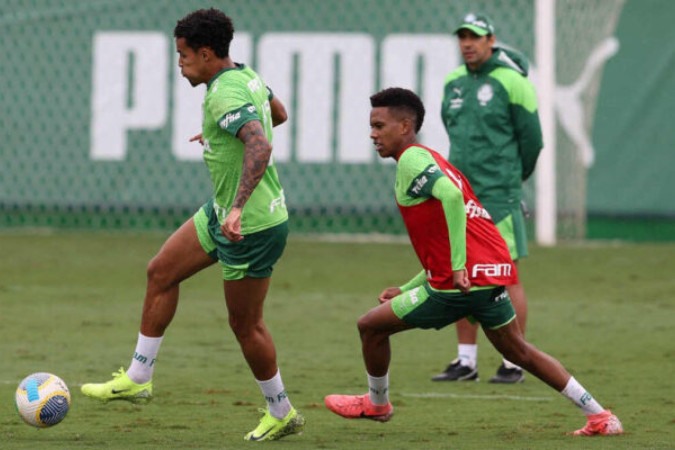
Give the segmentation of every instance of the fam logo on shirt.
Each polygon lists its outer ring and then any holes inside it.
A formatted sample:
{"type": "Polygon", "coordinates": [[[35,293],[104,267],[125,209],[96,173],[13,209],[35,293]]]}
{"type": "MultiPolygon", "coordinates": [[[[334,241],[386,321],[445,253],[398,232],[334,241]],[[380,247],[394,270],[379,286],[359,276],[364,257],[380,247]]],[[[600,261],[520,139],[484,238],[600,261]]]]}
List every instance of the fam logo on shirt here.
{"type": "Polygon", "coordinates": [[[474,265],[471,272],[471,277],[475,278],[481,273],[488,277],[506,277],[511,276],[511,265],[507,263],[486,263],[480,264],[480,263],[474,265]]]}
{"type": "Polygon", "coordinates": [[[486,106],[489,101],[493,98],[494,94],[493,88],[490,84],[486,83],[479,88],[477,92],[477,98],[481,106],[486,106]]]}
{"type": "Polygon", "coordinates": [[[278,208],[281,208],[286,209],[285,197],[283,193],[284,192],[282,192],[280,197],[275,198],[271,200],[269,207],[269,211],[270,213],[274,213],[278,208]]]}

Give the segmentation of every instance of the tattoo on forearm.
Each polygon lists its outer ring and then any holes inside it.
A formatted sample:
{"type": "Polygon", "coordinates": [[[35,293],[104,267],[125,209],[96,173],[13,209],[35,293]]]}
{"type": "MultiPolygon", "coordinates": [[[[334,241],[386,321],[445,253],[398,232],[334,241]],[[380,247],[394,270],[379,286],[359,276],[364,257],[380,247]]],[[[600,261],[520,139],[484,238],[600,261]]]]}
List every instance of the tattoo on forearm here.
{"type": "Polygon", "coordinates": [[[243,141],[245,146],[242,173],[237,193],[232,206],[236,208],[242,208],[263,176],[269,163],[272,148],[264,133],[262,126],[259,121],[251,121],[244,125],[237,136],[243,141]]]}

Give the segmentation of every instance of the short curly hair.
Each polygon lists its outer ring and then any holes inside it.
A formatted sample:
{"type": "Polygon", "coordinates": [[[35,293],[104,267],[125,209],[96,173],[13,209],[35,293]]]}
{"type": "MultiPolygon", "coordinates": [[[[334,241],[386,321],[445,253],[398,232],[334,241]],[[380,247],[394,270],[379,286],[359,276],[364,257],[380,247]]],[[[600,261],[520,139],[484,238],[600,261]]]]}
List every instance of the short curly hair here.
{"type": "Polygon", "coordinates": [[[415,131],[417,134],[420,130],[424,121],[425,109],[421,99],[413,92],[407,89],[395,87],[390,87],[370,96],[370,102],[372,107],[388,107],[405,112],[411,115],[415,118],[415,131]]]}
{"type": "Polygon", "coordinates": [[[229,56],[230,45],[234,34],[234,27],[231,18],[221,11],[214,8],[208,9],[200,9],[190,13],[178,21],[174,30],[174,38],[184,38],[187,46],[195,50],[205,47],[211,48],[219,58],[224,58],[229,56]]]}

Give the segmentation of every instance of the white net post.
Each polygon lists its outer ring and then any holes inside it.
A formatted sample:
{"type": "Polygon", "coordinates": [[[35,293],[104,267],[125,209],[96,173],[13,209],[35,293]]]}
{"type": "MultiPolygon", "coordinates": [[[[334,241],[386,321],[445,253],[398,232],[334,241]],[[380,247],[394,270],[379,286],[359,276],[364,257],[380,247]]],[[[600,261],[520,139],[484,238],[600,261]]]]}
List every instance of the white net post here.
{"type": "Polygon", "coordinates": [[[587,171],[593,165],[595,151],[592,140],[593,120],[604,64],[619,50],[619,43],[613,35],[625,0],[535,0],[535,57],[538,71],[537,81],[544,146],[535,170],[536,198],[535,240],[541,245],[554,245],[559,240],[584,239],[586,232],[586,199],[587,171]]]}
{"type": "Polygon", "coordinates": [[[555,114],[555,88],[556,84],[555,69],[555,4],[556,0],[537,0],[535,7],[535,56],[538,68],[538,85],[539,111],[544,143],[544,147],[540,155],[535,173],[536,193],[536,202],[535,237],[538,244],[546,246],[555,245],[556,241],[557,206],[556,177],[556,137],[555,114]]]}

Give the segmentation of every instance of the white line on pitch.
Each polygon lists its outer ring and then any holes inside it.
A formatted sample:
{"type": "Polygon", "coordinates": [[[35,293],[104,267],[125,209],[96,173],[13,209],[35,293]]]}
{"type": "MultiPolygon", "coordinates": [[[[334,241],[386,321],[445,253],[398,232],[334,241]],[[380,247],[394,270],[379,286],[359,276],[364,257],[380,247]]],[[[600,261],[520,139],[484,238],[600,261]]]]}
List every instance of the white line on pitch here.
{"type": "Polygon", "coordinates": [[[543,402],[544,401],[551,401],[553,397],[531,397],[508,395],[483,395],[465,394],[443,393],[402,393],[401,395],[405,397],[422,398],[447,398],[470,399],[493,400],[503,399],[506,400],[529,401],[543,402]]]}

